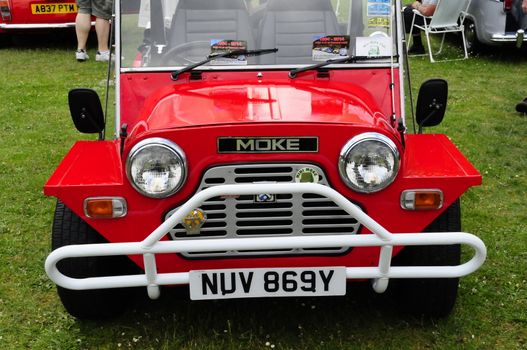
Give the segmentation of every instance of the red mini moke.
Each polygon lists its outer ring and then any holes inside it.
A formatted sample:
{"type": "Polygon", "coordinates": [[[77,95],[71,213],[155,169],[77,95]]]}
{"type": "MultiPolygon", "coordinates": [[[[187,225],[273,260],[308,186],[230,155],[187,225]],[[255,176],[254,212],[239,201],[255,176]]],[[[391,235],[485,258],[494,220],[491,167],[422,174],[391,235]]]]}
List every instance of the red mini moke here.
{"type": "Polygon", "coordinates": [[[345,295],[347,283],[370,281],[376,293],[393,289],[395,297],[423,315],[444,316],[452,310],[457,294],[458,278],[476,271],[484,262],[487,248],[479,238],[461,231],[460,196],[468,189],[481,183],[480,174],[445,135],[424,133],[421,129],[440,124],[446,111],[447,83],[438,78],[421,85],[414,118],[405,117],[405,52],[400,0],[384,0],[194,0],[135,2],[115,2],[115,135],[105,139],[106,119],[97,94],[88,88],[69,91],[70,113],[79,132],[100,134],[98,140],[76,142],[44,187],[45,194],[58,198],[54,219],[51,252],[46,261],[46,272],[57,285],[59,295],[67,311],[78,318],[95,318],[114,315],[130,305],[130,287],[146,287],[149,297],[158,298],[162,286],[188,285],[191,299],[323,296],[345,295]],[[473,248],[472,257],[461,263],[461,244],[473,248]],[[411,120],[412,132],[407,132],[407,119],[411,120]]]}

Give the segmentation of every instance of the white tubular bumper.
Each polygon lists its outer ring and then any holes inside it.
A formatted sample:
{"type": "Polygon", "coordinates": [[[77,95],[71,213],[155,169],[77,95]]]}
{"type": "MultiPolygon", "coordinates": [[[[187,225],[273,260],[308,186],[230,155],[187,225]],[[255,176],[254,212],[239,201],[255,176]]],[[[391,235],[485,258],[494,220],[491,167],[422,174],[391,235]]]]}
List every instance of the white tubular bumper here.
{"type": "Polygon", "coordinates": [[[254,184],[213,186],[195,194],[168,219],[141,242],[94,244],[65,246],[57,249],[48,256],[45,263],[46,272],[52,281],[62,287],[75,290],[147,286],[150,298],[158,298],[160,285],[176,285],[189,283],[189,273],[157,273],[155,254],[187,252],[202,252],[224,250],[256,250],[333,247],[337,246],[348,247],[381,247],[378,267],[346,267],[347,279],[373,279],[373,289],[380,293],[386,290],[390,278],[451,278],[465,276],[477,270],[486,259],[486,247],[480,239],[472,234],[459,232],[421,233],[404,233],[392,234],[368,216],[359,208],[333,189],[319,184],[305,183],[296,184],[254,184]],[[216,196],[241,195],[254,195],[260,193],[286,194],[291,193],[311,193],[327,197],[369,229],[374,234],[309,236],[303,237],[269,237],[180,241],[159,241],[192,210],[200,206],[205,201],[216,196]],[[114,255],[144,255],[145,274],[119,276],[97,277],[78,279],[69,277],[59,272],[56,265],[61,260],[67,258],[99,256],[111,256],[114,255]],[[393,246],[444,245],[463,244],[474,248],[474,255],[469,261],[457,266],[390,266],[393,246]]]}

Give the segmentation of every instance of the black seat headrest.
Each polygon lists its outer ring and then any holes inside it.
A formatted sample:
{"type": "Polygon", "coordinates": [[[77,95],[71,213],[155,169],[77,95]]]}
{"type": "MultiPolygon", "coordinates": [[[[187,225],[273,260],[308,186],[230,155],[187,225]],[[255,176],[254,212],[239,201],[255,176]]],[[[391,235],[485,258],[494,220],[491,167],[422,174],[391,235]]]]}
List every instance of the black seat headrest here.
{"type": "Polygon", "coordinates": [[[246,8],[245,3],[241,0],[180,0],[178,4],[178,9],[199,10],[245,10],[246,8]]]}
{"type": "Polygon", "coordinates": [[[332,5],[329,0],[286,0],[288,1],[280,0],[270,0],[267,6],[267,10],[272,11],[333,11],[332,5]]]}

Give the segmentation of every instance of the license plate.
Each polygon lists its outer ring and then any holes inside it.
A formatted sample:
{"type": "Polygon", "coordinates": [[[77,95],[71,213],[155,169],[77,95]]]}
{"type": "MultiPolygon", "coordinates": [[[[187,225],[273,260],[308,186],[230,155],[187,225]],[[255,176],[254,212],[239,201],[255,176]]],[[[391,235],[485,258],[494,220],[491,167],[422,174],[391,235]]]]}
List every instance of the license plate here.
{"type": "Polygon", "coordinates": [[[311,296],[323,296],[346,295],[346,267],[313,267],[311,268],[236,269],[214,270],[202,270],[190,271],[189,275],[190,299],[195,300],[245,298],[268,297],[311,296]]]}
{"type": "Polygon", "coordinates": [[[77,7],[75,3],[46,3],[44,4],[31,4],[31,8],[32,14],[60,14],[77,13],[77,7]]]}

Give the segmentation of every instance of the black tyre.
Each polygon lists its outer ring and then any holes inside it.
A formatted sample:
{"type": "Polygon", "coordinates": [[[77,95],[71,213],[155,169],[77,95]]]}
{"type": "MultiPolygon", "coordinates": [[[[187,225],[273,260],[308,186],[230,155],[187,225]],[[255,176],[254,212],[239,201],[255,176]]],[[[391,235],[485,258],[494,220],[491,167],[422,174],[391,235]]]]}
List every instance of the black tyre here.
{"type": "MultiPolygon", "coordinates": [[[[66,310],[73,316],[80,319],[97,319],[113,317],[123,312],[129,304],[132,297],[137,289],[132,288],[120,289],[73,290],[57,287],[58,294],[66,310]]],[[[107,242],[103,237],[61,202],[59,200],[56,206],[52,231],[52,250],[63,246],[81,244],[103,243],[107,242]]],[[[132,274],[137,273],[138,269],[128,258],[121,256],[112,256],[108,257],[73,258],[60,261],[57,266],[60,272],[70,277],[77,278],[132,274]]]]}
{"type": "Polygon", "coordinates": [[[466,41],[467,51],[470,54],[476,54],[480,52],[482,48],[482,45],[479,40],[477,36],[477,33],[475,24],[473,21],[466,19],[464,25],[464,33],[466,41]]]}
{"type": "MultiPolygon", "coordinates": [[[[421,279],[394,279],[390,281],[397,302],[406,310],[414,314],[435,318],[445,317],[449,315],[454,307],[457,296],[459,278],[425,278],[421,279]]],[[[403,249],[393,260],[393,266],[452,266],[460,264],[461,254],[461,246],[457,245],[427,246],[410,246],[403,249]]],[[[461,217],[459,198],[444,212],[423,231],[426,232],[459,232],[461,228],[461,217]]]]}
{"type": "Polygon", "coordinates": [[[0,33],[0,48],[1,48],[5,47],[10,46],[11,42],[9,35],[4,33],[0,33]]]}

